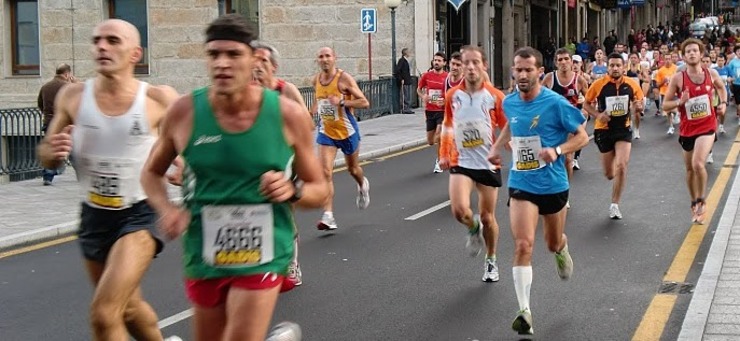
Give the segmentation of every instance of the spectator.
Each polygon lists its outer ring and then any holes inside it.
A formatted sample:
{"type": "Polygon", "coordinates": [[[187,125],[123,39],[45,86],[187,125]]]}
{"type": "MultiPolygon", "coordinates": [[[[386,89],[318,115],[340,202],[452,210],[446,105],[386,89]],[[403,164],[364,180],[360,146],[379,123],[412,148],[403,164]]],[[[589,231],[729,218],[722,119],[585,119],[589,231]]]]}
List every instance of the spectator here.
{"type": "Polygon", "coordinates": [[[395,70],[395,76],[397,81],[401,88],[401,113],[406,114],[411,114],[415,113],[411,109],[411,104],[412,80],[410,70],[410,59],[411,53],[409,48],[402,48],[402,56],[398,61],[395,70]]]}
{"type": "MultiPolygon", "coordinates": [[[[54,114],[54,102],[57,94],[62,87],[67,84],[75,81],[71,68],[68,64],[62,64],[57,67],[54,78],[42,86],[39,92],[37,100],[37,104],[43,115],[42,126],[42,132],[46,133],[48,127],[54,114]]],[[[47,186],[51,185],[55,175],[61,174],[64,166],[62,166],[58,169],[43,169],[42,175],[43,181],[43,185],[47,186]]]]}

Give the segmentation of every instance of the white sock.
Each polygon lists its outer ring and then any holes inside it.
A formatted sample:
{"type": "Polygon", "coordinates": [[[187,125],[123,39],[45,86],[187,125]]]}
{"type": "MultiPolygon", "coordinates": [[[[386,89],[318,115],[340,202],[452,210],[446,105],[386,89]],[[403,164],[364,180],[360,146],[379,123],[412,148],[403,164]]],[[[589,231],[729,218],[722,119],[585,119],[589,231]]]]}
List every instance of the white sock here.
{"type": "Polygon", "coordinates": [[[329,218],[333,218],[333,212],[331,211],[326,211],[325,210],[324,215],[329,218]]]}
{"type": "Polygon", "coordinates": [[[521,310],[529,310],[529,304],[530,292],[532,281],[533,274],[532,273],[532,265],[528,266],[515,266],[512,268],[513,272],[513,276],[514,284],[518,302],[521,310]]]}

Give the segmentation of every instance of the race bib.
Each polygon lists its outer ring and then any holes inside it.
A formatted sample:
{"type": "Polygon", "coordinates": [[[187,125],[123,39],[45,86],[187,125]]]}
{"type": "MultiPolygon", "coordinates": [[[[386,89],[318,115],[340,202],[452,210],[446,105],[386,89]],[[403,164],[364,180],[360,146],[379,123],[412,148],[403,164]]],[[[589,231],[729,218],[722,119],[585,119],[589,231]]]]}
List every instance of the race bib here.
{"type": "Polygon", "coordinates": [[[435,104],[435,105],[439,104],[439,102],[443,101],[443,97],[442,90],[434,89],[428,89],[428,99],[430,104],[435,104]]]}
{"type": "Polygon", "coordinates": [[[93,206],[111,209],[121,209],[126,207],[132,200],[129,193],[132,187],[131,181],[133,181],[135,171],[134,168],[134,160],[110,158],[90,158],[88,161],[89,173],[89,184],[86,196],[86,202],[93,206]]]}
{"type": "Polygon", "coordinates": [[[622,96],[612,96],[606,97],[606,106],[605,110],[607,115],[616,117],[625,115],[628,113],[629,95],[624,95],[622,96]]]}
{"type": "Polygon", "coordinates": [[[685,107],[687,114],[687,119],[692,120],[702,119],[710,116],[711,112],[711,104],[708,95],[704,94],[696,97],[691,98],[685,103],[685,107]]]}
{"type": "Polygon", "coordinates": [[[456,122],[456,128],[455,139],[459,150],[462,150],[466,148],[475,148],[484,145],[487,139],[490,138],[490,132],[485,121],[479,120],[469,121],[456,122]]]}
{"type": "Polygon", "coordinates": [[[529,136],[527,137],[512,137],[513,170],[522,171],[530,171],[542,168],[547,164],[543,160],[538,157],[542,148],[540,136],[529,136]]]}
{"type": "Polygon", "coordinates": [[[319,99],[318,102],[318,114],[322,121],[339,121],[338,109],[336,105],[332,105],[328,99],[319,99]]]}
{"type": "Polygon", "coordinates": [[[203,234],[202,257],[205,263],[214,267],[227,268],[237,268],[257,266],[271,262],[274,257],[274,239],[273,210],[271,204],[260,204],[258,205],[238,205],[206,206],[202,207],[202,226],[203,234]]]}

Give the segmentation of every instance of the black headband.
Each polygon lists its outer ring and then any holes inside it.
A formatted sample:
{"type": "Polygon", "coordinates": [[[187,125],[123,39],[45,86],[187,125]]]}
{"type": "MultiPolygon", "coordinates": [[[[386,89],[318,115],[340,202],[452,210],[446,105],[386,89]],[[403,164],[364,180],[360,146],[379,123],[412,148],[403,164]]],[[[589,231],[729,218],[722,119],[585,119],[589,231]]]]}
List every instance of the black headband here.
{"type": "Polygon", "coordinates": [[[231,31],[218,31],[208,33],[206,39],[206,43],[216,40],[226,40],[238,42],[243,43],[251,47],[252,38],[247,35],[231,31]]]}

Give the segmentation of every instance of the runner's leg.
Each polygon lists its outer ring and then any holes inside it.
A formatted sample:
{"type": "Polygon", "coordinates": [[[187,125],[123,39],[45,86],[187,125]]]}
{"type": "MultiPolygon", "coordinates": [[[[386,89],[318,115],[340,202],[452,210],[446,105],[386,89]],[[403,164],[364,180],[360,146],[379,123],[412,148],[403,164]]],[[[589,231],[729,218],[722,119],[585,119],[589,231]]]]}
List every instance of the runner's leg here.
{"type": "Polygon", "coordinates": [[[223,336],[223,340],[234,341],[262,341],[266,338],[280,290],[280,285],[273,288],[260,290],[250,290],[233,287],[229,290],[225,307],[227,320],[223,336]]]}

